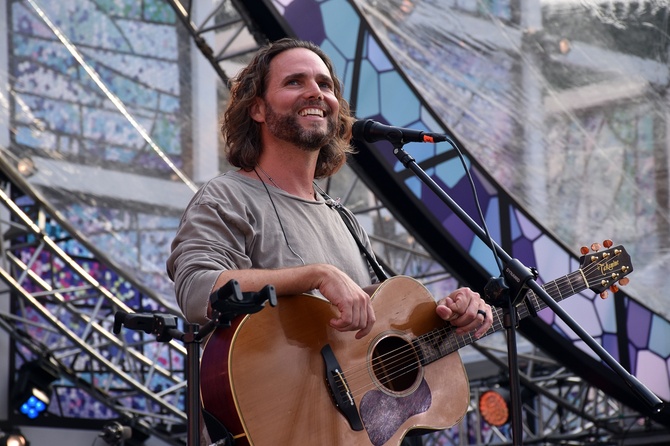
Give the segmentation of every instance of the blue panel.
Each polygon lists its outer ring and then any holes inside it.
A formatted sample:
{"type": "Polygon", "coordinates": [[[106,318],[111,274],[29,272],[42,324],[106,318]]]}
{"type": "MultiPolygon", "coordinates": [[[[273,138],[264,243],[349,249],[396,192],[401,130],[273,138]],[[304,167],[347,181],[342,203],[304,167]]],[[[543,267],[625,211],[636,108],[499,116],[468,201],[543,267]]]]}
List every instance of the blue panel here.
{"type": "Polygon", "coordinates": [[[336,72],[338,76],[342,81],[346,73],[348,60],[342,53],[337,46],[327,37],[320,46],[329,56],[334,66],[336,72]]]}
{"type": "MultiPolygon", "coordinates": [[[[467,174],[464,170],[462,162],[457,157],[440,164],[435,168],[437,176],[450,188],[453,188],[467,174]]],[[[466,160],[466,165],[469,165],[467,158],[466,160]]]]}
{"type": "Polygon", "coordinates": [[[421,196],[421,191],[423,184],[418,178],[414,177],[409,177],[405,182],[405,184],[416,197],[420,198],[421,196]]]}
{"type": "Polygon", "coordinates": [[[480,198],[481,203],[484,208],[485,217],[487,226],[491,236],[495,240],[500,240],[502,236],[500,224],[500,218],[499,199],[496,197],[491,197],[487,204],[484,200],[480,198]]]}
{"type": "Polygon", "coordinates": [[[492,276],[497,276],[500,274],[500,270],[494,257],[490,247],[479,239],[480,238],[475,237],[468,253],[492,276]]]}
{"type": "Polygon", "coordinates": [[[594,299],[594,305],[596,309],[603,331],[611,333],[617,333],[617,325],[615,308],[613,300],[604,300],[600,298],[594,299]]]}
{"type": "Polygon", "coordinates": [[[372,116],[380,113],[379,77],[376,71],[369,61],[363,59],[361,66],[359,89],[357,97],[356,110],[353,110],[357,116],[372,116]]]}
{"type": "MultiPolygon", "coordinates": [[[[500,274],[500,270],[490,246],[486,243],[475,237],[470,251],[470,255],[477,260],[478,263],[484,267],[489,274],[496,276],[500,274]]],[[[500,229],[498,203],[497,197],[490,200],[485,216],[490,234],[493,240],[500,240],[500,229]]]]}
{"type": "Polygon", "coordinates": [[[358,36],[356,31],[360,24],[360,18],[347,0],[331,0],[323,3],[321,9],[323,16],[329,18],[324,22],[324,26],[326,35],[331,41],[336,42],[338,48],[347,59],[354,59],[358,36]]]}
{"type": "Polygon", "coordinates": [[[662,357],[668,359],[670,356],[670,325],[667,320],[665,320],[658,316],[654,315],[653,319],[649,344],[649,349],[662,357]]]}
{"type": "Polygon", "coordinates": [[[388,71],[394,69],[390,61],[385,54],[381,49],[378,43],[372,36],[368,36],[366,40],[367,57],[377,70],[381,72],[384,71],[388,71]]]}
{"type": "Polygon", "coordinates": [[[393,125],[406,126],[410,123],[417,121],[420,115],[420,102],[405,82],[403,78],[396,72],[387,72],[380,75],[382,114],[387,121],[393,125]]]}

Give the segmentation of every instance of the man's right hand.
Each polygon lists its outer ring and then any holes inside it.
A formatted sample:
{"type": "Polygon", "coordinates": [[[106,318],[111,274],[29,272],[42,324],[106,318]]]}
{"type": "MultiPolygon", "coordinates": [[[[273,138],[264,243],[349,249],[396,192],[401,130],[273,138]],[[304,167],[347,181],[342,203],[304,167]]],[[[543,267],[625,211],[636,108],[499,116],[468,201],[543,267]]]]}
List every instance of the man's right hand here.
{"type": "Polygon", "coordinates": [[[316,277],[316,289],[339,310],[339,318],[333,318],[330,322],[331,327],[339,331],[358,331],[355,336],[358,340],[367,335],[371,330],[376,319],[374,313],[369,294],[365,291],[352,280],[345,273],[333,266],[325,265],[314,265],[322,269],[316,277]]]}

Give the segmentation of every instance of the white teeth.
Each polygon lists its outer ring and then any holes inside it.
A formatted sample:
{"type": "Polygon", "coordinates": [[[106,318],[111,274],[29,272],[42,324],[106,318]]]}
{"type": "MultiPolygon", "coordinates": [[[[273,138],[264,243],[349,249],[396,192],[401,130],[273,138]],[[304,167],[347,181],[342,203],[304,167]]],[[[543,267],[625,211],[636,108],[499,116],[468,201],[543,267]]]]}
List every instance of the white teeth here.
{"type": "Polygon", "coordinates": [[[324,112],[322,110],[315,108],[309,108],[307,109],[301,110],[299,114],[302,116],[313,115],[319,116],[322,117],[324,116],[324,112]]]}

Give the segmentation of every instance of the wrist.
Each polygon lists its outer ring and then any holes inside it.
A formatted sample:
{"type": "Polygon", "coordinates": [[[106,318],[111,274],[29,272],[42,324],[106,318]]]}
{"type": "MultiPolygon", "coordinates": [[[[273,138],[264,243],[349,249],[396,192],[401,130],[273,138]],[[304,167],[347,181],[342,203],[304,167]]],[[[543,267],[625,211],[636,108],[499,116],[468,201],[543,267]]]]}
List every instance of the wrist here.
{"type": "Polygon", "coordinates": [[[337,269],[331,265],[325,264],[310,264],[300,268],[304,268],[304,273],[306,277],[306,281],[309,285],[309,288],[317,290],[321,287],[327,277],[332,276],[333,271],[337,269]]]}

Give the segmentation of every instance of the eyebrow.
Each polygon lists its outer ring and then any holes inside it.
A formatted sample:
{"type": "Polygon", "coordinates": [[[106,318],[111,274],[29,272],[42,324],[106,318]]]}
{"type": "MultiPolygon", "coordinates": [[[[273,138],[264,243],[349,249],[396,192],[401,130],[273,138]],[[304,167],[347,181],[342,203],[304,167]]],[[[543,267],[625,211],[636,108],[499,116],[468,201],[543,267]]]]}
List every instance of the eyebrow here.
{"type": "MultiPolygon", "coordinates": [[[[297,73],[292,73],[288,75],[283,78],[283,81],[285,81],[293,79],[303,79],[309,76],[304,72],[295,72],[297,73]]],[[[331,84],[335,84],[332,78],[329,74],[325,74],[321,73],[315,76],[318,81],[327,81],[331,83],[331,84]]]]}

